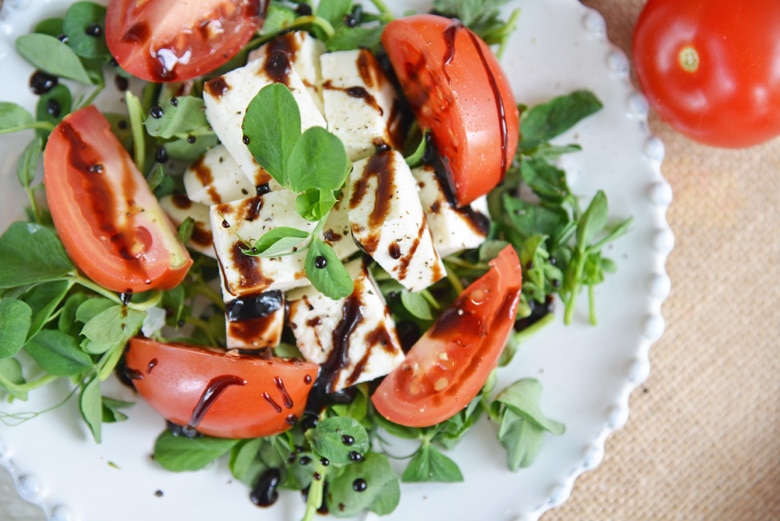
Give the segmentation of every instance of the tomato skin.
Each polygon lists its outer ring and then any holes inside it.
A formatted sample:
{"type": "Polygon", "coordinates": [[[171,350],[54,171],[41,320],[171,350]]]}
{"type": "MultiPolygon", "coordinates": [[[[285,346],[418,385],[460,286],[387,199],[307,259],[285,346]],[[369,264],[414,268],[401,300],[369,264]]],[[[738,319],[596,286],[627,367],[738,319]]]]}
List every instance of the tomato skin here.
{"type": "Polygon", "coordinates": [[[403,364],[386,376],[372,396],[372,402],[379,413],[392,422],[409,427],[427,427],[450,418],[470,403],[478,393],[497,364],[502,351],[515,323],[517,306],[521,292],[522,274],[518,256],[510,245],[502,250],[497,258],[490,262],[490,269],[466,289],[409,351],[403,364]]]}
{"type": "Polygon", "coordinates": [[[259,0],[204,0],[196,2],[177,0],[111,0],[107,8],[106,19],[106,43],[117,62],[128,72],[147,81],[158,82],[184,81],[213,71],[235,56],[261,26],[267,1],[259,0]]]}
{"type": "Polygon", "coordinates": [[[186,249],[179,241],[174,230],[142,175],[125,149],[111,131],[109,122],[93,105],[67,115],[51,133],[44,152],[44,181],[48,206],[61,239],[71,259],[89,278],[106,288],[121,293],[141,292],[154,289],[171,289],[182,281],[193,261],[186,249]]]}
{"type": "Polygon", "coordinates": [[[394,20],[385,27],[381,39],[400,84],[421,127],[429,129],[449,178],[457,203],[462,206],[487,193],[501,181],[515,154],[519,135],[519,115],[511,86],[498,61],[485,43],[456,21],[432,14],[421,14],[394,20]]]}
{"type": "Polygon", "coordinates": [[[780,51],[780,3],[773,0],[752,0],[748,2],[736,2],[725,0],[648,0],[637,22],[633,38],[633,57],[638,81],[649,102],[663,120],[691,139],[715,147],[738,148],[753,146],[780,134],[780,51]],[[681,55],[688,66],[688,71],[680,62],[681,55]],[[698,67],[693,66],[698,55],[698,67]]]}
{"type": "Polygon", "coordinates": [[[178,425],[188,426],[205,435],[226,438],[250,438],[277,434],[290,428],[303,414],[309,392],[319,370],[318,365],[303,361],[233,355],[183,344],[165,344],[141,337],[131,339],[125,357],[128,372],[136,389],[152,408],[168,420],[178,425]]]}

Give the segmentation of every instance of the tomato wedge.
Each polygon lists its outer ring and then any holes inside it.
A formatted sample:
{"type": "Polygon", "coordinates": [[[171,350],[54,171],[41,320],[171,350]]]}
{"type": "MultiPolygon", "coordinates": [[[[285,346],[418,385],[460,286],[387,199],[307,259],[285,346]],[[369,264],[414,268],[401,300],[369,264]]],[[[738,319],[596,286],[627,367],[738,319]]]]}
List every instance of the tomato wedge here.
{"type": "Polygon", "coordinates": [[[172,288],[182,281],[192,263],[189,253],[181,243],[145,180],[120,142],[111,131],[109,121],[93,106],[88,106],[65,117],[52,132],[44,152],[44,180],[48,205],[56,228],[71,259],[91,279],[110,290],[126,293],[172,288]]]}
{"type": "Polygon", "coordinates": [[[475,397],[496,365],[516,319],[516,311],[521,291],[522,273],[517,254],[511,246],[506,246],[490,264],[490,269],[467,288],[410,350],[403,364],[387,375],[372,396],[372,402],[379,413],[392,422],[409,427],[425,427],[439,423],[455,415],[475,397]]]}
{"type": "Polygon", "coordinates": [[[141,337],[131,339],[125,357],[128,373],[136,389],[152,408],[173,423],[193,429],[203,434],[223,438],[250,438],[276,434],[291,428],[303,414],[309,392],[318,374],[319,366],[305,361],[235,355],[184,344],[162,343],[141,337]]]}
{"type": "Polygon", "coordinates": [[[224,64],[239,52],[260,27],[265,13],[267,2],[260,0],[202,0],[195,2],[176,0],[110,0],[106,15],[106,42],[111,53],[122,68],[134,75],[145,80],[155,82],[184,81],[210,72],[224,64]]]}
{"type": "Polygon", "coordinates": [[[384,30],[381,39],[400,84],[421,128],[430,130],[458,204],[462,206],[487,193],[501,181],[515,154],[519,135],[519,115],[512,89],[498,61],[485,43],[458,21],[431,14],[421,14],[398,19],[389,23],[384,30]]]}

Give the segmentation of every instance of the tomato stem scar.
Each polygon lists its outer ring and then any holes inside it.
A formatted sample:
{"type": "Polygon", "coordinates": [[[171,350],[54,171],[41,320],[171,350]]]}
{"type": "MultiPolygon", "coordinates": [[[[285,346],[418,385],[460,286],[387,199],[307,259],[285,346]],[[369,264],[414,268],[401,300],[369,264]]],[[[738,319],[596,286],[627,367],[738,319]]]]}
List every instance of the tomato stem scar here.
{"type": "Polygon", "coordinates": [[[700,59],[698,53],[694,47],[688,45],[681,49],[678,55],[678,61],[683,70],[690,73],[693,73],[697,71],[700,63],[700,59]]]}

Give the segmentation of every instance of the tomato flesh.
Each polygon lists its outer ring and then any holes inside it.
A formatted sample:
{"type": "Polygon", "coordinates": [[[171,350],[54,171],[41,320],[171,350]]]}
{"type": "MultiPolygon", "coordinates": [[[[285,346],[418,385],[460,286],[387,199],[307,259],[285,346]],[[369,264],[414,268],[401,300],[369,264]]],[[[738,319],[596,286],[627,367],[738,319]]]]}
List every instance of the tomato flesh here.
{"type": "Polygon", "coordinates": [[[111,290],[124,293],[140,292],[153,289],[170,289],[182,281],[193,261],[179,239],[145,180],[120,142],[112,132],[109,123],[96,107],[89,106],[66,116],[51,133],[44,154],[44,179],[48,206],[60,237],[71,259],[90,279],[111,290]]]}
{"type": "Polygon", "coordinates": [[[184,81],[210,72],[224,64],[239,52],[260,27],[263,19],[266,2],[259,0],[205,0],[196,2],[185,0],[111,0],[107,8],[106,21],[106,41],[110,51],[122,68],[136,76],[148,81],[159,82],[184,81]]]}
{"type": "Polygon", "coordinates": [[[521,292],[522,274],[518,257],[512,246],[506,246],[490,264],[490,269],[467,288],[410,350],[404,362],[384,379],[372,396],[372,402],[379,413],[392,422],[409,427],[424,427],[436,424],[453,416],[473,400],[496,365],[515,322],[517,306],[521,292]]]}
{"type": "Polygon", "coordinates": [[[738,148],[752,146],[780,134],[780,39],[780,3],[773,0],[753,0],[749,2],[682,0],[648,0],[636,24],[633,40],[633,58],[640,87],[661,118],[684,135],[703,144],[719,147],[738,148]]]}
{"type": "Polygon", "coordinates": [[[234,355],[183,344],[163,343],[141,337],[131,339],[125,357],[128,373],[136,389],[150,406],[168,420],[206,435],[225,438],[249,438],[273,435],[287,430],[300,419],[304,411],[309,392],[318,374],[319,366],[305,361],[234,355]]]}
{"type": "Polygon", "coordinates": [[[421,14],[397,19],[388,24],[382,34],[382,42],[405,95],[421,127],[430,130],[458,204],[462,206],[487,193],[501,181],[515,154],[519,135],[519,115],[511,86],[498,61],[484,42],[457,21],[431,14],[421,14]]]}

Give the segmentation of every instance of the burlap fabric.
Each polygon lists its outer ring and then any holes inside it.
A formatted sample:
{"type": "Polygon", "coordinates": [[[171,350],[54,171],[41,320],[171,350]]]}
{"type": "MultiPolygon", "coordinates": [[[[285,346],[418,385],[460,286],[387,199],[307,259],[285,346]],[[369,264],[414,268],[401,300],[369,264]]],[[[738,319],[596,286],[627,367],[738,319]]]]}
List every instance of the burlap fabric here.
{"type": "MultiPolygon", "coordinates": [[[[628,425],[608,438],[604,462],[596,469],[577,479],[570,501],[542,516],[542,521],[740,520],[761,521],[780,520],[780,285],[780,139],[746,150],[720,150],[694,144],[651,115],[651,128],[667,145],[662,170],[675,195],[667,216],[677,241],[667,264],[673,290],[663,309],[667,326],[666,333],[650,351],[651,369],[649,379],[632,394],[628,425]]],[[[611,41],[629,53],[633,26],[645,2],[641,0],[582,0],[605,16],[611,41]]]]}
{"type": "MultiPolygon", "coordinates": [[[[693,144],[651,115],[651,127],[667,146],[662,169],[675,194],[667,217],[676,237],[676,246],[666,265],[672,281],[672,293],[664,307],[667,331],[650,352],[651,368],[649,379],[632,394],[629,423],[608,439],[603,464],[577,479],[570,500],[544,515],[541,521],[743,520],[780,521],[780,316],[780,139],[743,151],[720,150],[693,144]]],[[[582,0],[605,15],[611,40],[628,53],[633,26],[644,0],[582,0]]],[[[0,519],[35,521],[43,519],[42,513],[18,499],[1,471],[0,519]]]]}

